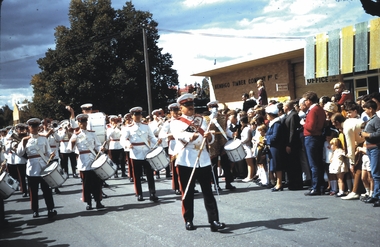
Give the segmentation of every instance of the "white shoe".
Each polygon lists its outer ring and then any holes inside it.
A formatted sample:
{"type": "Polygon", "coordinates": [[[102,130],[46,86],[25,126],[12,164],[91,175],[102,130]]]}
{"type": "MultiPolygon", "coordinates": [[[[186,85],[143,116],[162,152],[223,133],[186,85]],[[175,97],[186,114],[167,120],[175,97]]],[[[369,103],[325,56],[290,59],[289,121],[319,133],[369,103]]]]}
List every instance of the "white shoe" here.
{"type": "Polygon", "coordinates": [[[340,198],[343,200],[348,200],[359,199],[359,195],[353,192],[350,193],[346,196],[340,198]]]}
{"type": "Polygon", "coordinates": [[[254,179],[246,178],[241,181],[245,182],[249,182],[253,180],[254,179]]]}

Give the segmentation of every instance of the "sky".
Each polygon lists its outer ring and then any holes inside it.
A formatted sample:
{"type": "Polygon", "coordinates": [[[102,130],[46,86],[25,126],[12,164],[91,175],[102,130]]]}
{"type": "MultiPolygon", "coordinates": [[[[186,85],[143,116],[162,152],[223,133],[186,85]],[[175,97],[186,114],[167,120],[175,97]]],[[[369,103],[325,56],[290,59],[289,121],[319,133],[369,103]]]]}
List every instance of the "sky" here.
{"type": "MultiPolygon", "coordinates": [[[[243,61],[296,49],[303,48],[305,44],[304,38],[376,18],[365,13],[359,0],[137,0],[131,1],[137,10],[148,11],[153,14],[153,18],[158,24],[160,38],[157,46],[163,48],[163,53],[171,53],[174,64],[173,68],[178,71],[180,86],[202,81],[203,77],[195,77],[190,75],[239,61],[243,61]]],[[[60,25],[69,26],[68,13],[70,0],[4,0],[1,9],[0,100],[0,107],[7,105],[13,109],[13,102],[20,102],[25,99],[32,100],[33,92],[30,82],[33,75],[41,72],[36,61],[40,58],[45,56],[45,52],[50,48],[55,50],[54,28],[60,25]]],[[[112,0],[112,6],[116,9],[121,9],[127,0],[112,0]]]]}

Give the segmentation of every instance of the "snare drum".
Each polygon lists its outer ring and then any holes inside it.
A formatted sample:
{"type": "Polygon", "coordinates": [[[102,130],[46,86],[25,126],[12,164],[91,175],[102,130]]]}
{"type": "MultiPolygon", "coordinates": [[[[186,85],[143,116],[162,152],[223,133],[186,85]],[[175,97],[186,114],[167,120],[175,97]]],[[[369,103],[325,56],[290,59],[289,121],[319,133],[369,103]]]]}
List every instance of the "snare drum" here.
{"type": "Polygon", "coordinates": [[[156,147],[156,148],[152,150],[146,155],[146,159],[149,163],[154,171],[159,171],[166,168],[169,164],[170,163],[170,159],[168,155],[166,154],[165,150],[161,147],[156,147]]]}
{"type": "Polygon", "coordinates": [[[240,140],[230,140],[225,144],[224,148],[228,156],[229,160],[233,162],[237,162],[242,160],[245,159],[246,155],[247,155],[242,144],[240,140]]]}
{"type": "Polygon", "coordinates": [[[4,172],[0,175],[0,195],[3,199],[7,199],[8,198],[16,191],[18,186],[19,186],[19,182],[11,177],[8,173],[4,172]]]}
{"type": "Polygon", "coordinates": [[[61,167],[58,162],[59,161],[54,161],[48,165],[41,173],[41,175],[42,177],[49,186],[49,187],[53,188],[57,188],[59,187],[67,180],[68,176],[61,167]]]}
{"type": "Polygon", "coordinates": [[[102,154],[92,163],[91,167],[93,171],[97,174],[97,176],[103,180],[105,180],[109,178],[114,175],[117,170],[117,165],[110,159],[109,158],[107,154],[102,154]]]}

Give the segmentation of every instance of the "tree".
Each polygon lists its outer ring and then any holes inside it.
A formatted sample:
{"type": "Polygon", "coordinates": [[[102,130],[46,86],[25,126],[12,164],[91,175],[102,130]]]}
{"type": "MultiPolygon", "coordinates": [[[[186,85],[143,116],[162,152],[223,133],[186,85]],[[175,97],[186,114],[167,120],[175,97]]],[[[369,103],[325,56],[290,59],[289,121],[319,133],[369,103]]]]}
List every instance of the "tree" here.
{"type": "Polygon", "coordinates": [[[143,46],[142,37],[142,26],[146,27],[151,79],[152,100],[154,108],[163,107],[176,97],[176,91],[172,87],[178,85],[178,74],[172,67],[171,54],[162,54],[162,49],[157,47],[158,37],[157,24],[152,18],[152,13],[136,10],[129,1],[119,10],[114,10],[111,6],[111,0],[71,0],[69,12],[70,27],[58,26],[55,30],[56,48],[47,50],[45,57],[37,61],[41,70],[39,74],[34,75],[31,81],[34,91],[33,106],[41,115],[58,119],[64,118],[66,111],[62,106],[57,103],[59,99],[77,109],[81,104],[91,102],[95,109],[111,114],[126,113],[131,107],[139,105],[146,109],[147,102],[143,46]]]}
{"type": "Polygon", "coordinates": [[[13,125],[13,112],[8,105],[6,105],[0,108],[0,126],[2,126],[4,127],[13,125]]]}
{"type": "Polygon", "coordinates": [[[367,13],[374,16],[380,16],[380,0],[360,0],[362,4],[363,8],[365,11],[367,13]]]}

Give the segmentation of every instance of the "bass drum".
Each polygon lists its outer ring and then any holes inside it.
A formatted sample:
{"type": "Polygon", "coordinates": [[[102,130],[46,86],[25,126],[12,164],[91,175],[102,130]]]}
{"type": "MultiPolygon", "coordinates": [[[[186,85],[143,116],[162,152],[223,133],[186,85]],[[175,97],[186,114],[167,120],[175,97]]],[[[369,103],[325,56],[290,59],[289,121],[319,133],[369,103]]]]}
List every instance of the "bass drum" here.
{"type": "Polygon", "coordinates": [[[242,144],[240,140],[230,140],[225,144],[224,148],[230,161],[233,162],[237,162],[242,160],[245,159],[246,155],[247,155],[242,144]]]}
{"type": "Polygon", "coordinates": [[[152,150],[146,155],[146,159],[149,163],[151,165],[152,169],[156,171],[160,171],[168,166],[170,162],[170,158],[169,157],[166,153],[164,149],[161,147],[156,147],[156,148],[152,150]]]}
{"type": "Polygon", "coordinates": [[[106,137],[106,116],[105,114],[101,112],[96,112],[98,113],[94,113],[88,114],[88,127],[86,127],[90,130],[95,131],[96,134],[100,142],[102,143],[105,141],[106,137]]]}
{"type": "Polygon", "coordinates": [[[107,154],[102,154],[92,163],[91,167],[93,171],[97,174],[97,176],[103,180],[105,180],[109,178],[114,175],[117,170],[117,165],[109,158],[107,154]]]}
{"type": "Polygon", "coordinates": [[[17,189],[17,188],[19,185],[18,181],[12,178],[8,173],[4,172],[0,175],[0,196],[4,199],[6,199],[10,197],[17,189]]]}
{"type": "Polygon", "coordinates": [[[41,176],[49,186],[49,187],[53,188],[57,188],[59,187],[67,180],[68,176],[61,167],[58,162],[59,161],[53,161],[41,172],[41,176]]]}

